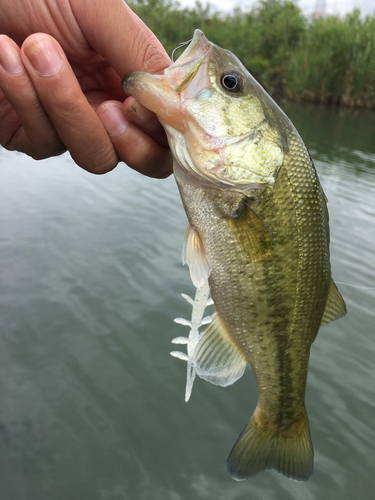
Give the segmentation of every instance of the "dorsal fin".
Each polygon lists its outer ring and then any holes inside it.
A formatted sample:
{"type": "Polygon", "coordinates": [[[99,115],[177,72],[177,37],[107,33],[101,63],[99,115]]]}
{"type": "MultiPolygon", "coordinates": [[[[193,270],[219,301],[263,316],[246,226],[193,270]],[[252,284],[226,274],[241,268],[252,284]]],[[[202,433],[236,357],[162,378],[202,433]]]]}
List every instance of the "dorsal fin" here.
{"type": "Polygon", "coordinates": [[[210,267],[207,261],[203,244],[198,234],[188,223],[185,234],[182,256],[182,260],[183,264],[188,264],[190,272],[191,279],[195,287],[198,288],[202,287],[208,280],[210,272],[210,267]]]}
{"type": "Polygon", "coordinates": [[[345,303],[332,278],[331,278],[327,300],[325,310],[322,318],[321,325],[322,326],[327,324],[344,316],[347,312],[346,308],[345,303]]]}
{"type": "Polygon", "coordinates": [[[203,379],[220,386],[227,386],[232,384],[242,376],[246,367],[247,362],[241,355],[237,348],[228,335],[217,314],[213,314],[213,320],[204,332],[195,350],[193,362],[198,376],[203,379]]]}

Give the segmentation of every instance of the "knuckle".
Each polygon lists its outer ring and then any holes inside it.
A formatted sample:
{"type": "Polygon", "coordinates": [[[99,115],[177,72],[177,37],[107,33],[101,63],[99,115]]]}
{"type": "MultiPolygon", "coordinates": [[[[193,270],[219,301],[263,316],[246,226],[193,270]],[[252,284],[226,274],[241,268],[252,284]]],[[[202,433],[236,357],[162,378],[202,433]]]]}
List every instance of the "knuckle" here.
{"type": "Polygon", "coordinates": [[[31,156],[35,160],[41,160],[49,158],[54,156],[58,156],[64,153],[66,150],[65,146],[61,143],[59,144],[48,144],[40,145],[37,149],[33,148],[29,153],[25,152],[31,156]]]}
{"type": "Polygon", "coordinates": [[[173,166],[173,160],[170,151],[167,151],[163,156],[156,161],[153,162],[154,167],[152,170],[152,177],[159,179],[165,179],[171,175],[173,171],[172,164],[173,166]]]}
{"type": "Polygon", "coordinates": [[[102,175],[107,173],[111,171],[118,165],[119,159],[117,155],[112,146],[104,147],[99,150],[95,147],[91,151],[87,151],[83,158],[78,158],[74,155],[72,155],[73,159],[77,164],[79,166],[90,173],[98,175],[102,175]]]}
{"type": "Polygon", "coordinates": [[[17,126],[18,119],[13,109],[3,94],[0,90],[0,144],[7,149],[11,149],[8,146],[11,141],[13,136],[17,130],[19,123],[17,126]]]}
{"type": "Polygon", "coordinates": [[[43,104],[47,111],[49,116],[58,118],[58,121],[64,122],[65,119],[74,119],[75,116],[79,120],[82,113],[84,114],[86,102],[83,101],[82,96],[75,88],[66,87],[50,96],[50,99],[45,99],[43,104]]]}
{"type": "Polygon", "coordinates": [[[172,159],[169,151],[162,150],[160,146],[146,148],[144,147],[132,158],[128,158],[127,164],[132,168],[147,176],[162,179],[168,177],[172,171],[172,159]]]}
{"type": "Polygon", "coordinates": [[[152,73],[156,73],[164,69],[167,65],[166,59],[166,55],[157,48],[157,46],[159,43],[155,35],[150,35],[152,36],[139,38],[136,42],[138,46],[139,53],[143,54],[142,61],[142,70],[152,73]]]}

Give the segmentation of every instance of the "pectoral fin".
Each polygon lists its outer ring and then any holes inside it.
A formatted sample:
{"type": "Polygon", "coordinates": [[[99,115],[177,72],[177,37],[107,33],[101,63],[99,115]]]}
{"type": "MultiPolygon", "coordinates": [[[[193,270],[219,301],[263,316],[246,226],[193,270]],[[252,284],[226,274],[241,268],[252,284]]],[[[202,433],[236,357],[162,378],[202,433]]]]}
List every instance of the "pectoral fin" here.
{"type": "Polygon", "coordinates": [[[344,316],[347,312],[346,308],[345,303],[332,278],[331,278],[326,306],[321,322],[321,326],[325,325],[344,316]]]}
{"type": "Polygon", "coordinates": [[[191,279],[195,287],[198,288],[202,287],[208,280],[210,272],[210,268],[206,258],[205,252],[202,241],[197,233],[188,223],[185,234],[182,258],[183,264],[188,264],[190,272],[191,279]]]}
{"type": "Polygon", "coordinates": [[[216,385],[225,386],[231,385],[243,375],[247,362],[241,355],[234,343],[230,339],[216,313],[213,320],[204,332],[194,352],[194,366],[199,377],[216,385]]]}
{"type": "Polygon", "coordinates": [[[262,261],[273,257],[277,251],[276,246],[273,240],[272,235],[260,217],[245,203],[243,207],[243,211],[240,216],[233,218],[228,216],[227,221],[232,230],[235,237],[241,246],[244,252],[249,256],[252,261],[262,261]]]}

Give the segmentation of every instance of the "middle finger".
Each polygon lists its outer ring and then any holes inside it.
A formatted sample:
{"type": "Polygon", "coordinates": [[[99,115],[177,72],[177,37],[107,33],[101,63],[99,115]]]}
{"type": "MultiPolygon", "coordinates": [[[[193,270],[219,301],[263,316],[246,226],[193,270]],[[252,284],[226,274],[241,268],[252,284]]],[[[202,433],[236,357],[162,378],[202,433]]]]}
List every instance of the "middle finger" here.
{"type": "Polygon", "coordinates": [[[79,166],[93,173],[104,173],[113,169],[118,163],[117,154],[104,127],[86,98],[74,73],[61,47],[56,40],[45,34],[38,33],[32,35],[25,40],[21,50],[22,59],[28,72],[42,104],[62,141],[70,152],[72,157],[79,166]]]}

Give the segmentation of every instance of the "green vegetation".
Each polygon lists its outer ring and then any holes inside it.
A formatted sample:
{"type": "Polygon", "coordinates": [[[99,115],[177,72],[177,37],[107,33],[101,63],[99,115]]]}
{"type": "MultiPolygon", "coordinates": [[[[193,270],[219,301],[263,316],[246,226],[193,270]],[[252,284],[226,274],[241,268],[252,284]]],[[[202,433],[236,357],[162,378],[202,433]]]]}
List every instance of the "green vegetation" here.
{"type": "Polygon", "coordinates": [[[182,42],[191,39],[194,29],[200,28],[211,41],[235,53],[249,70],[272,95],[283,96],[293,100],[304,100],[360,107],[375,108],[375,15],[362,19],[358,8],[344,18],[333,16],[307,19],[292,0],[260,0],[255,8],[248,12],[238,8],[227,14],[218,13],[209,3],[205,7],[198,1],[193,8],[183,8],[176,2],[169,0],[129,0],[128,4],[159,38],[169,54],[182,42]]]}

